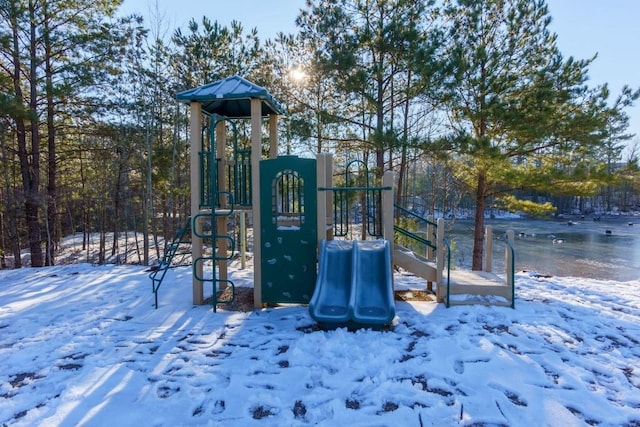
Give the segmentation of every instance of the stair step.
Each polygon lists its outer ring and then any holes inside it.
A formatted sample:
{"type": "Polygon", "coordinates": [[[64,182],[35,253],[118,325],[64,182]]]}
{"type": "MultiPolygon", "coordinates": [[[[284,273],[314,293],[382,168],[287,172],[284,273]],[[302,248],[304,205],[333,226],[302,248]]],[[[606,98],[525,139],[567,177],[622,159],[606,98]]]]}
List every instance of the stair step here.
{"type": "Polygon", "coordinates": [[[393,263],[398,266],[410,272],[431,282],[435,282],[437,275],[436,264],[417,254],[401,246],[396,245],[393,254],[393,263]]]}
{"type": "Polygon", "coordinates": [[[455,295],[450,295],[449,306],[460,305],[473,305],[496,306],[511,307],[512,303],[510,299],[505,299],[500,297],[492,296],[488,297],[474,296],[468,296],[464,298],[459,298],[455,295]]]}
{"type": "Polygon", "coordinates": [[[505,280],[494,273],[481,271],[455,270],[451,272],[449,292],[449,305],[472,305],[512,306],[512,291],[511,287],[506,285],[505,280]]]}
{"type": "Polygon", "coordinates": [[[468,293],[480,295],[492,295],[496,292],[502,296],[505,291],[511,291],[510,287],[507,286],[504,279],[493,273],[481,271],[457,270],[453,270],[450,274],[450,281],[451,293],[468,293]]]}

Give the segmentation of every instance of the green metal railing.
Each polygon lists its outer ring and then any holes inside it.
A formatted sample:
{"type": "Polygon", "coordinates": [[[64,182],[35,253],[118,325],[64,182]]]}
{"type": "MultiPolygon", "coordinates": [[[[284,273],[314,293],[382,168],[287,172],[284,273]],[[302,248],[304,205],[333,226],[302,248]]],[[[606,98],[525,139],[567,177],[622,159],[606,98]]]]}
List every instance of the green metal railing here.
{"type": "Polygon", "coordinates": [[[177,255],[186,255],[179,252],[180,246],[191,242],[184,239],[191,231],[191,218],[189,217],[186,221],[184,227],[177,229],[171,242],[165,245],[165,249],[162,259],[157,267],[149,275],[149,277],[152,281],[152,290],[154,294],[155,302],[155,308],[158,309],[158,291],[169,268],[176,267],[183,264],[174,265],[174,260],[177,255]]]}
{"type": "Polygon", "coordinates": [[[252,190],[251,175],[252,171],[251,164],[251,150],[237,149],[237,143],[234,149],[234,161],[230,164],[226,164],[227,181],[229,186],[229,190],[233,193],[236,206],[252,206],[252,190]]]}
{"type": "MultiPolygon", "coordinates": [[[[510,307],[515,309],[515,251],[513,246],[506,233],[503,238],[511,255],[511,262],[509,266],[506,267],[510,269],[507,272],[510,278],[511,288],[511,303],[510,307]]],[[[449,308],[450,304],[450,287],[449,272],[447,278],[447,286],[446,307],[449,308]]],[[[446,241],[448,253],[450,253],[450,245],[446,241]]],[[[450,257],[448,254],[448,262],[450,266],[450,257]]],[[[505,279],[509,281],[509,277],[505,279]]]]}
{"type": "MultiPolygon", "coordinates": [[[[436,249],[436,245],[431,239],[425,238],[414,232],[401,227],[401,226],[394,224],[394,231],[395,231],[412,240],[422,244],[435,250],[436,249]]],[[[420,216],[412,212],[411,211],[396,204],[394,204],[394,208],[396,211],[404,214],[408,217],[413,217],[420,223],[427,226],[432,226],[434,231],[432,236],[435,240],[437,225],[436,223],[420,216]]]]}
{"type": "Polygon", "coordinates": [[[334,224],[334,236],[339,237],[344,237],[348,235],[351,219],[349,202],[354,199],[349,195],[359,192],[365,192],[367,202],[365,203],[366,215],[363,220],[366,224],[366,230],[369,235],[377,238],[382,237],[382,214],[381,203],[383,191],[387,191],[393,189],[390,187],[379,187],[355,186],[353,187],[319,187],[318,191],[332,191],[334,196],[333,212],[334,224]]]}
{"type": "Polygon", "coordinates": [[[444,242],[446,247],[447,253],[447,271],[446,290],[447,288],[446,297],[446,307],[449,308],[450,304],[450,282],[451,260],[451,248],[449,240],[445,237],[444,242]]]}
{"type": "Polygon", "coordinates": [[[383,235],[382,208],[382,191],[392,189],[388,187],[379,187],[370,185],[370,173],[367,165],[364,161],[356,159],[348,162],[344,172],[344,187],[333,187],[319,188],[320,191],[332,191],[334,198],[333,208],[334,228],[334,237],[346,237],[349,233],[350,224],[361,219],[364,229],[369,236],[378,238],[383,235]],[[358,176],[354,178],[352,169],[355,165],[361,167],[357,172],[358,176]]]}
{"type": "Polygon", "coordinates": [[[509,268],[508,274],[510,275],[511,281],[510,279],[511,287],[511,308],[515,308],[515,251],[512,243],[507,234],[504,235],[504,240],[510,251],[511,255],[511,262],[509,268]]]}
{"type": "Polygon", "coordinates": [[[212,159],[215,154],[211,151],[201,151],[199,154],[201,175],[200,173],[200,208],[207,208],[216,205],[212,198],[214,191],[213,191],[217,186],[217,175],[215,171],[216,167],[216,162],[212,159]]]}
{"type": "MultiPolygon", "coordinates": [[[[406,237],[411,240],[424,245],[433,249],[437,257],[439,255],[438,251],[440,250],[434,242],[436,239],[438,226],[436,222],[431,221],[411,211],[396,204],[394,204],[394,209],[407,217],[413,217],[421,224],[427,226],[427,230],[431,226],[433,230],[432,235],[426,237],[432,237],[434,240],[427,239],[416,233],[394,224],[394,231],[406,237]]],[[[447,291],[446,302],[446,306],[449,307],[450,271],[451,273],[451,247],[448,239],[445,237],[443,243],[446,250],[446,287],[447,291]]],[[[442,286],[442,284],[438,282],[438,286],[442,286]]]]}
{"type": "Polygon", "coordinates": [[[200,168],[200,208],[210,208],[221,205],[215,196],[219,196],[217,190],[230,191],[233,195],[236,206],[251,206],[252,202],[251,161],[251,150],[239,148],[237,126],[235,122],[227,118],[216,115],[210,115],[211,121],[209,128],[208,148],[205,144],[205,138],[199,154],[200,168]],[[233,153],[231,161],[225,161],[225,153],[216,153],[215,140],[215,129],[220,122],[227,122],[232,126],[233,144],[233,153]],[[223,167],[227,182],[226,189],[220,186],[218,170],[223,167]]]}

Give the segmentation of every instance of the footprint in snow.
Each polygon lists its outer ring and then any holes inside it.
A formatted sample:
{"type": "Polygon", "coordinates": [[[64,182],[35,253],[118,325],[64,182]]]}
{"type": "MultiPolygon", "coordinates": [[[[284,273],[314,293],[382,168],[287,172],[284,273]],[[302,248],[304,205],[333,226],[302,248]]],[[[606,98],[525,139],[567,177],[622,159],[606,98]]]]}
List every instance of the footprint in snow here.
{"type": "Polygon", "coordinates": [[[163,384],[158,385],[157,392],[157,396],[162,399],[164,399],[170,397],[176,393],[180,391],[180,386],[176,384],[165,383],[161,383],[163,384]]]}

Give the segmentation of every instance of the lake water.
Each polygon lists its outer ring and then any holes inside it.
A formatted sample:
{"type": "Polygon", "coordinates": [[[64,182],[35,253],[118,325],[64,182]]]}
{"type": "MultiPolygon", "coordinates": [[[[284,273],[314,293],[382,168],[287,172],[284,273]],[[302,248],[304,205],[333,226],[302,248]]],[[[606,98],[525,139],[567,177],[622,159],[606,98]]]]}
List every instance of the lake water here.
{"type": "MultiPolygon", "coordinates": [[[[640,217],[604,217],[599,221],[594,221],[590,218],[568,218],[560,220],[508,219],[487,220],[487,225],[493,225],[494,239],[493,271],[499,274],[504,273],[504,243],[499,240],[509,228],[515,232],[516,271],[528,270],[548,275],[581,277],[606,280],[625,281],[640,279],[640,217]]],[[[452,229],[447,231],[445,235],[455,242],[452,260],[452,265],[467,268],[471,267],[473,220],[456,220],[452,229]]]]}

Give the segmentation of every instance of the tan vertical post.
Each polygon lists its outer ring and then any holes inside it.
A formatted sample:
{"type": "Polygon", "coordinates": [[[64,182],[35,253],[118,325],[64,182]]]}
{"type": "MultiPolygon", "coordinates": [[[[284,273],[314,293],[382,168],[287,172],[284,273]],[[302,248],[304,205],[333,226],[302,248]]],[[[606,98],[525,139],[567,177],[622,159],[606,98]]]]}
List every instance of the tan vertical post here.
{"type": "Polygon", "coordinates": [[[251,98],[251,162],[252,176],[251,176],[252,190],[253,239],[254,267],[254,308],[262,308],[262,298],[261,257],[261,232],[260,209],[260,172],[261,148],[261,136],[262,132],[261,125],[262,119],[261,112],[262,100],[251,98]]]}
{"type": "MultiPolygon", "coordinates": [[[[334,232],[334,219],[333,215],[334,203],[334,195],[333,191],[328,191],[326,195],[326,221],[327,227],[326,236],[327,240],[333,240],[334,232]]],[[[325,153],[325,180],[323,185],[329,188],[333,186],[333,155],[329,153],[325,153]]]]}
{"type": "MultiPolygon", "coordinates": [[[[435,220],[433,215],[428,215],[427,218],[428,221],[426,229],[426,234],[425,238],[433,244],[434,234],[434,226],[433,224],[435,220]]],[[[427,246],[425,255],[428,260],[433,260],[434,256],[434,250],[432,246],[427,246]]],[[[433,288],[433,281],[427,281],[427,290],[432,292],[433,288]]]]}
{"type": "Polygon", "coordinates": [[[390,190],[382,190],[382,214],[383,238],[389,242],[391,254],[390,261],[391,263],[390,268],[392,272],[391,276],[392,280],[392,289],[394,289],[393,270],[394,236],[394,195],[393,197],[394,173],[391,171],[386,171],[383,176],[382,183],[383,187],[390,187],[390,190]]]}
{"type": "Polygon", "coordinates": [[[277,140],[278,116],[273,114],[269,116],[269,158],[276,158],[278,154],[277,140]]]}
{"type": "Polygon", "coordinates": [[[386,171],[383,176],[382,183],[384,187],[391,187],[391,190],[382,190],[382,210],[383,238],[389,242],[393,251],[394,239],[393,193],[394,177],[393,171],[386,171]]]}
{"type": "MultiPolygon", "coordinates": [[[[428,221],[426,230],[426,234],[425,238],[431,242],[432,242],[433,236],[433,228],[434,228],[432,224],[434,222],[434,218],[433,215],[429,215],[427,218],[428,221]]],[[[433,247],[427,246],[426,251],[426,257],[428,260],[432,260],[434,255],[433,247]]]]}
{"type": "MultiPolygon", "coordinates": [[[[505,245],[505,271],[506,283],[509,287],[513,286],[513,282],[514,278],[511,274],[511,267],[513,260],[513,255],[508,245],[505,245]]],[[[508,230],[506,234],[509,241],[513,246],[514,243],[514,230],[508,230]]]]}
{"type": "MultiPolygon", "coordinates": [[[[217,171],[218,191],[223,191],[229,188],[227,184],[226,163],[226,122],[222,120],[217,123],[215,130],[215,134],[216,140],[215,147],[217,159],[217,171]]],[[[217,256],[222,259],[214,263],[218,265],[218,278],[228,280],[228,264],[226,259],[228,250],[228,243],[227,239],[217,239],[212,244],[217,245],[217,256]]],[[[227,217],[222,216],[217,218],[217,225],[216,230],[219,235],[227,235],[227,217]]],[[[222,194],[219,198],[220,208],[224,209],[228,209],[228,197],[222,194]]],[[[220,290],[226,289],[226,282],[221,282],[219,286],[220,290]]]]}
{"type": "MultiPolygon", "coordinates": [[[[215,130],[216,143],[215,146],[217,160],[220,159],[218,163],[217,177],[219,186],[218,190],[223,190],[227,189],[226,175],[225,171],[226,147],[226,122],[222,120],[217,123],[215,130]]],[[[221,205],[222,206],[226,207],[227,200],[224,196],[220,201],[221,205]]]]}
{"type": "Polygon", "coordinates": [[[436,232],[436,280],[437,283],[436,298],[439,303],[445,298],[445,285],[443,275],[445,266],[446,250],[444,243],[444,235],[445,223],[444,218],[438,218],[436,224],[437,229],[436,232]]]}
{"type": "MultiPolygon", "coordinates": [[[[316,190],[317,194],[317,235],[318,245],[320,245],[322,240],[327,239],[327,224],[326,220],[327,214],[327,204],[326,202],[327,196],[330,191],[320,191],[316,190]]],[[[316,165],[317,187],[326,187],[326,165],[327,157],[325,154],[319,153],[316,157],[316,165]]]]}
{"type": "MultiPolygon", "coordinates": [[[[196,230],[201,233],[202,229],[201,222],[195,220],[196,216],[199,212],[201,178],[200,153],[202,146],[201,130],[202,126],[202,117],[201,104],[197,102],[190,102],[190,167],[191,189],[191,213],[193,230],[196,230]]],[[[203,291],[203,283],[195,277],[197,276],[201,278],[203,274],[202,262],[196,263],[194,261],[193,265],[194,272],[192,281],[193,297],[193,305],[202,305],[204,300],[203,291]]],[[[195,260],[202,256],[202,239],[198,237],[192,231],[192,259],[195,260]]]]}
{"type": "Polygon", "coordinates": [[[484,270],[486,272],[492,272],[492,264],[493,242],[493,235],[492,226],[485,226],[485,235],[484,240],[485,238],[484,253],[485,256],[484,261],[485,261],[484,270]]]}

